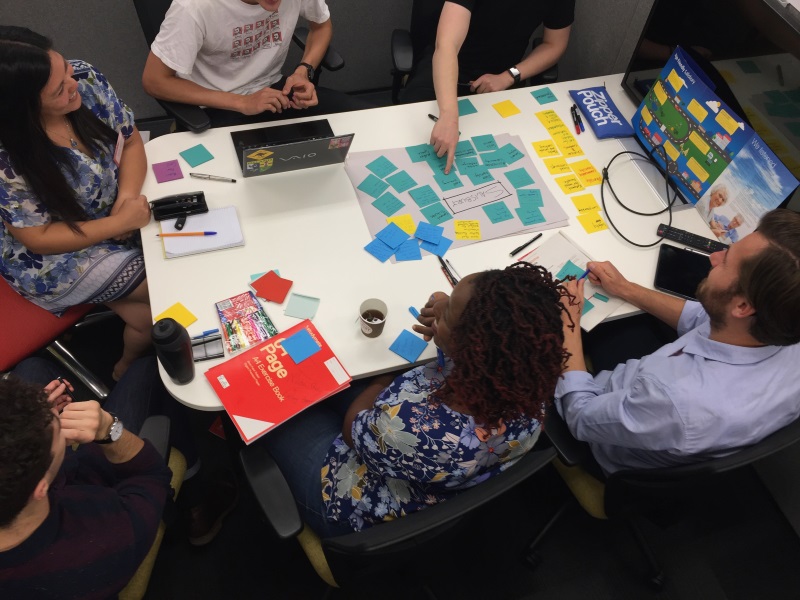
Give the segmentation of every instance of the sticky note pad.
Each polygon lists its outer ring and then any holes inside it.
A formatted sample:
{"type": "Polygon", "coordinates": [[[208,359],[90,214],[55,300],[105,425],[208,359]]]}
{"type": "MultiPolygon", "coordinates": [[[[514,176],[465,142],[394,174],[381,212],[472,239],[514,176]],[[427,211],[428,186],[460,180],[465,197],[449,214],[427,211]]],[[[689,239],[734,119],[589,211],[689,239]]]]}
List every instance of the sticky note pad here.
{"type": "Polygon", "coordinates": [[[202,164],[211,160],[215,157],[207,150],[203,144],[199,144],[179,153],[180,156],[192,167],[202,164]]]}
{"type": "Polygon", "coordinates": [[[515,209],[516,214],[525,227],[543,223],[545,222],[545,218],[541,213],[538,207],[530,206],[523,206],[515,209]]]}
{"type": "Polygon", "coordinates": [[[166,318],[171,318],[185,327],[187,327],[197,321],[197,317],[190,312],[181,302],[176,303],[154,318],[154,322],[166,318]]]}
{"type": "Polygon", "coordinates": [[[598,212],[590,212],[588,213],[578,215],[578,220],[581,224],[587,233],[595,233],[601,231],[607,230],[608,226],[602,217],[598,212]]]}
{"type": "Polygon", "coordinates": [[[458,112],[459,116],[465,116],[476,113],[478,112],[476,108],[472,102],[467,98],[458,101],[458,112]]]}
{"type": "Polygon", "coordinates": [[[557,97],[555,95],[548,87],[545,87],[532,91],[531,94],[537,101],[541,105],[556,101],[557,101],[557,97]]]}
{"type": "Polygon", "coordinates": [[[152,168],[157,182],[161,183],[184,178],[179,164],[178,160],[172,160],[159,163],[153,163],[152,168]]]}
{"type": "Polygon", "coordinates": [[[443,257],[454,241],[444,236],[442,236],[439,241],[435,243],[424,241],[419,244],[421,249],[436,255],[443,257]]]}
{"type": "Polygon", "coordinates": [[[506,177],[514,188],[521,188],[535,183],[533,179],[525,168],[519,168],[505,173],[506,177]]]}
{"type": "Polygon", "coordinates": [[[386,216],[391,216],[406,206],[405,204],[390,192],[387,192],[371,203],[372,205],[386,216]]]}
{"type": "Polygon", "coordinates": [[[386,178],[386,182],[390,184],[398,193],[401,193],[417,186],[417,183],[406,171],[402,170],[386,178]]]}
{"type": "Polygon", "coordinates": [[[496,152],[504,159],[507,165],[510,165],[517,161],[521,159],[525,156],[523,153],[510,143],[508,143],[503,146],[496,152]]]}
{"type": "Polygon", "coordinates": [[[495,110],[499,113],[501,117],[506,118],[520,113],[520,110],[511,100],[508,100],[498,103],[492,105],[495,110]]]}
{"type": "Polygon", "coordinates": [[[476,151],[472,144],[469,140],[462,140],[457,143],[454,156],[457,158],[461,158],[475,155],[476,151]]]}
{"type": "Polygon", "coordinates": [[[532,142],[533,147],[538,156],[543,158],[548,157],[557,156],[559,155],[559,151],[554,142],[550,140],[542,140],[544,141],[532,142]]]}
{"type": "Polygon", "coordinates": [[[557,175],[571,172],[571,168],[567,163],[565,159],[561,157],[555,158],[548,158],[544,159],[545,166],[551,174],[557,175]]]}
{"type": "Polygon", "coordinates": [[[394,254],[395,250],[376,237],[375,239],[364,247],[365,250],[376,258],[381,262],[384,262],[394,254]]]}
{"type": "Polygon", "coordinates": [[[281,346],[297,365],[321,350],[321,346],[314,340],[306,329],[302,329],[281,342],[281,346]]]}
{"type": "Polygon", "coordinates": [[[412,162],[423,162],[436,155],[433,146],[429,144],[421,144],[419,145],[406,147],[406,150],[412,162]]]}
{"type": "Polygon", "coordinates": [[[475,136],[471,138],[474,146],[478,152],[483,152],[488,151],[497,150],[498,148],[496,141],[493,135],[488,134],[486,135],[475,136]]]}
{"type": "Polygon", "coordinates": [[[433,225],[437,225],[448,220],[452,219],[452,216],[446,208],[439,202],[437,202],[421,209],[421,212],[428,222],[433,225]]]}
{"type": "Polygon", "coordinates": [[[429,185],[426,185],[410,190],[409,193],[412,198],[419,207],[422,208],[436,202],[441,201],[439,196],[429,185]]]}
{"type": "Polygon", "coordinates": [[[393,223],[409,235],[413,235],[416,227],[413,217],[409,214],[405,214],[401,215],[397,215],[386,218],[387,223],[393,223]]]}
{"type": "Polygon", "coordinates": [[[293,284],[293,281],[282,278],[273,271],[270,271],[261,277],[251,282],[250,286],[255,292],[257,296],[266,300],[280,304],[283,303],[289,291],[293,284]]]}
{"type": "Polygon", "coordinates": [[[576,192],[586,190],[576,175],[567,175],[565,176],[555,178],[556,182],[565,194],[571,194],[576,192]]]}
{"type": "Polygon", "coordinates": [[[434,173],[434,179],[442,191],[448,191],[456,188],[463,187],[463,185],[457,173],[453,171],[448,175],[441,173],[434,173]]]}
{"type": "Polygon", "coordinates": [[[407,330],[403,330],[398,337],[389,348],[390,350],[411,363],[415,362],[426,348],[429,343],[407,330]]]}
{"type": "Polygon", "coordinates": [[[465,173],[473,185],[477,185],[483,183],[487,183],[495,180],[487,167],[483,166],[479,166],[477,167],[470,167],[465,169],[465,173]]]}
{"type": "Polygon", "coordinates": [[[414,234],[416,238],[434,243],[438,243],[442,236],[444,231],[442,227],[423,222],[420,222],[414,234]]]}
{"type": "Polygon", "coordinates": [[[389,160],[385,156],[380,156],[366,165],[367,168],[379,178],[383,178],[397,170],[397,167],[389,160]]]}
{"type": "Polygon", "coordinates": [[[480,221],[476,220],[454,220],[454,231],[456,240],[481,240],[480,221]]]}
{"type": "Polygon", "coordinates": [[[404,231],[394,223],[390,223],[376,234],[376,237],[395,250],[405,241],[409,238],[409,234],[404,231]]]}
{"type": "Polygon", "coordinates": [[[419,242],[415,239],[408,239],[400,245],[396,251],[395,256],[397,261],[402,261],[421,260],[422,257],[419,242]]]}
{"type": "Polygon", "coordinates": [[[540,190],[536,189],[521,189],[517,191],[517,196],[519,201],[520,207],[539,208],[544,206],[542,195],[540,190]]]}
{"type": "Polygon", "coordinates": [[[380,179],[373,174],[369,174],[365,180],[356,188],[374,198],[379,198],[386,190],[389,186],[389,184],[380,179]]]}
{"type": "Polygon", "coordinates": [[[482,207],[484,211],[493,224],[496,224],[513,218],[513,216],[506,205],[502,200],[482,207]]]}
{"type": "Polygon", "coordinates": [[[595,197],[591,194],[583,194],[571,197],[572,201],[579,213],[582,214],[601,210],[596,201],[595,197]]]}
{"type": "Polygon", "coordinates": [[[284,311],[284,315],[302,319],[313,319],[318,309],[320,302],[319,298],[293,293],[290,294],[288,303],[284,311]]]}
{"type": "Polygon", "coordinates": [[[572,276],[576,278],[580,277],[584,272],[585,269],[583,269],[574,263],[570,260],[567,260],[566,262],[559,271],[554,278],[564,281],[567,277],[572,276]]]}

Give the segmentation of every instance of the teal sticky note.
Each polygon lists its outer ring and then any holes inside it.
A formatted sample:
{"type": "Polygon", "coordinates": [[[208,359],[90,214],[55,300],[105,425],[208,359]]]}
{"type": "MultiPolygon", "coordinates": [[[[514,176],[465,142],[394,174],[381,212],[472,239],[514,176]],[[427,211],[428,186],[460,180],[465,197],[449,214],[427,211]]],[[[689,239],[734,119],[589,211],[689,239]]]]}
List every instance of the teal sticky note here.
{"type": "Polygon", "coordinates": [[[434,179],[442,191],[446,191],[462,187],[464,186],[456,172],[452,171],[448,176],[442,173],[434,173],[434,179]]]}
{"type": "Polygon", "coordinates": [[[314,340],[306,329],[302,329],[281,342],[281,346],[297,365],[321,350],[321,346],[314,340]]]}
{"type": "Polygon", "coordinates": [[[385,262],[387,260],[395,253],[395,249],[392,248],[376,237],[368,244],[363,248],[381,262],[385,262]]]}
{"type": "Polygon", "coordinates": [[[419,145],[406,147],[406,150],[412,162],[423,162],[436,155],[433,146],[429,144],[421,144],[419,145]]]}
{"type": "Polygon", "coordinates": [[[492,151],[499,149],[493,135],[489,134],[487,135],[474,136],[472,139],[473,144],[478,152],[492,151]]]}
{"type": "Polygon", "coordinates": [[[777,104],[768,102],[763,105],[770,116],[785,118],[796,118],[800,117],[800,106],[793,104],[777,104]]]}
{"type": "Polygon", "coordinates": [[[608,302],[609,298],[604,295],[601,294],[596,292],[593,296],[594,299],[604,302],[608,302]]]}
{"type": "Polygon", "coordinates": [[[424,222],[419,222],[413,237],[433,243],[438,243],[442,236],[444,231],[442,227],[436,225],[432,225],[424,222]]]}
{"type": "Polygon", "coordinates": [[[467,156],[465,157],[457,157],[455,160],[455,164],[460,172],[464,173],[467,168],[480,166],[480,159],[476,156],[467,156]]]}
{"type": "Polygon", "coordinates": [[[768,90],[763,92],[766,97],[772,102],[776,104],[783,104],[791,102],[790,97],[781,90],[768,90]]]}
{"type": "Polygon", "coordinates": [[[390,186],[388,184],[377,177],[373,174],[370,174],[357,188],[373,198],[379,198],[386,190],[390,186]]]}
{"type": "Polygon", "coordinates": [[[459,116],[464,116],[476,113],[478,112],[476,108],[473,104],[469,99],[465,98],[458,101],[458,112],[459,116]]]}
{"type": "Polygon", "coordinates": [[[285,315],[301,319],[313,319],[316,314],[320,303],[320,299],[314,297],[291,293],[286,307],[284,311],[285,315]]]}
{"type": "Polygon", "coordinates": [[[442,236],[436,243],[424,241],[419,245],[421,249],[437,255],[443,257],[454,241],[446,237],[442,236]]]}
{"type": "Polygon", "coordinates": [[[397,249],[405,241],[409,238],[409,234],[407,233],[394,223],[390,223],[376,234],[376,238],[380,239],[389,246],[394,249],[397,249]]]}
{"type": "Polygon", "coordinates": [[[415,362],[426,348],[429,343],[407,330],[403,330],[396,340],[390,345],[389,349],[393,352],[411,363],[415,362]]]}
{"type": "Polygon", "coordinates": [[[482,207],[484,211],[493,224],[496,224],[513,218],[513,216],[506,205],[502,200],[482,207]]]}
{"type": "Polygon", "coordinates": [[[523,168],[519,168],[505,173],[506,177],[514,188],[521,188],[535,183],[533,179],[527,171],[523,168]]]}
{"type": "Polygon", "coordinates": [[[395,257],[397,261],[402,261],[421,260],[422,257],[419,242],[415,239],[409,239],[402,243],[395,253],[395,257]]]}
{"type": "Polygon", "coordinates": [[[437,202],[421,209],[421,212],[428,222],[433,225],[438,225],[453,218],[447,209],[439,202],[437,202]]]}
{"type": "Polygon", "coordinates": [[[544,206],[542,195],[540,190],[536,189],[521,189],[517,191],[517,196],[519,201],[520,207],[529,208],[540,208],[544,206]]]}
{"type": "Polygon", "coordinates": [[[440,198],[436,192],[428,185],[423,186],[410,190],[409,193],[412,198],[419,207],[422,208],[436,202],[440,201],[440,198]]]}
{"type": "Polygon", "coordinates": [[[397,170],[396,166],[384,156],[380,156],[366,165],[368,169],[378,177],[380,178],[384,178],[388,175],[397,170]]]}
{"type": "Polygon", "coordinates": [[[475,155],[476,151],[472,144],[469,140],[463,140],[458,142],[456,147],[454,156],[457,158],[461,158],[475,155]]]}
{"type": "Polygon", "coordinates": [[[785,94],[791,101],[796,103],[800,103],[800,87],[795,89],[786,91],[785,94]]]}
{"type": "Polygon", "coordinates": [[[737,60],[737,64],[744,73],[751,74],[760,73],[761,71],[758,66],[754,61],[750,60],[737,60]]]}
{"type": "Polygon", "coordinates": [[[544,223],[545,219],[537,207],[529,206],[521,207],[515,209],[516,214],[524,226],[529,226],[544,223]]]}
{"type": "Polygon", "coordinates": [[[406,205],[390,192],[386,192],[373,202],[372,205],[386,216],[392,216],[406,205]]]}
{"type": "Polygon", "coordinates": [[[590,299],[584,299],[584,304],[582,310],[582,315],[584,315],[589,311],[594,308],[594,305],[588,300],[590,299]]]}
{"type": "MultiPolygon", "coordinates": [[[[434,174],[439,173],[444,175],[444,170],[446,166],[447,160],[447,156],[439,157],[435,155],[427,159],[426,160],[434,174]]],[[[456,166],[455,163],[451,169],[451,173],[458,168],[456,166]]]]}
{"type": "Polygon", "coordinates": [[[491,182],[495,179],[485,166],[480,166],[476,167],[471,167],[465,170],[465,173],[473,185],[478,185],[478,184],[491,182]]]}
{"type": "Polygon", "coordinates": [[[537,101],[541,105],[556,101],[557,101],[557,97],[555,95],[548,87],[545,87],[532,91],[531,94],[537,101]]]}
{"type": "Polygon", "coordinates": [[[402,170],[386,178],[386,182],[390,184],[399,194],[414,187],[418,184],[416,182],[406,171],[402,170]]]}
{"type": "Polygon", "coordinates": [[[207,150],[203,144],[199,144],[179,153],[182,158],[192,167],[202,164],[211,160],[215,157],[207,150]]]}
{"type": "Polygon", "coordinates": [[[503,167],[507,166],[505,158],[498,149],[498,151],[484,153],[481,156],[484,166],[491,169],[503,167]]]}
{"type": "Polygon", "coordinates": [[[564,281],[563,280],[570,276],[577,278],[583,274],[584,270],[577,266],[572,261],[568,260],[561,269],[556,276],[556,279],[564,281]]]}
{"type": "MultiPolygon", "coordinates": [[[[502,156],[508,166],[517,161],[521,159],[525,156],[523,153],[510,143],[508,143],[496,151],[498,155],[502,156]]],[[[485,159],[484,162],[485,165],[485,159]]]]}

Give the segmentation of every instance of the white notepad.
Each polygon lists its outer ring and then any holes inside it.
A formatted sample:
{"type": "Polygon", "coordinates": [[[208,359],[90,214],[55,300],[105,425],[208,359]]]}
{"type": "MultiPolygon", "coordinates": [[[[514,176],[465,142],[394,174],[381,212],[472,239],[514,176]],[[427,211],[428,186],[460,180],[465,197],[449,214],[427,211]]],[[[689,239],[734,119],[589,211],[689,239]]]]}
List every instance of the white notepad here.
{"type": "MultiPolygon", "coordinates": [[[[229,206],[222,208],[210,210],[206,213],[188,216],[182,232],[201,231],[216,231],[217,235],[207,236],[172,237],[162,238],[166,258],[172,258],[244,245],[244,240],[235,206],[229,206]]],[[[174,226],[176,219],[161,221],[161,233],[179,233],[174,226]]]]}

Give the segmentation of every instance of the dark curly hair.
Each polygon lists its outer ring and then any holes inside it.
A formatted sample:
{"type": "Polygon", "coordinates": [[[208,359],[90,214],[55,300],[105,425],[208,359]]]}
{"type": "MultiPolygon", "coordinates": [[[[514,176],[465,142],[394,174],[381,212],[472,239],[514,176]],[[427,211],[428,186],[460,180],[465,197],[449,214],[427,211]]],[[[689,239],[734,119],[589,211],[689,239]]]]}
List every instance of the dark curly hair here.
{"type": "Polygon", "coordinates": [[[0,528],[8,527],[26,506],[32,493],[49,468],[53,458],[51,450],[53,441],[55,416],[41,387],[31,385],[11,377],[6,380],[0,380],[0,528]]]}
{"type": "Polygon", "coordinates": [[[562,312],[569,315],[559,300],[564,296],[572,297],[561,284],[554,280],[551,273],[542,266],[521,262],[500,270],[481,272],[473,281],[473,292],[452,332],[453,346],[450,351],[454,366],[445,385],[433,394],[434,401],[445,401],[452,397],[466,405],[477,423],[489,427],[497,426],[501,420],[509,420],[523,415],[541,420],[570,353],[563,348],[562,312]]]}

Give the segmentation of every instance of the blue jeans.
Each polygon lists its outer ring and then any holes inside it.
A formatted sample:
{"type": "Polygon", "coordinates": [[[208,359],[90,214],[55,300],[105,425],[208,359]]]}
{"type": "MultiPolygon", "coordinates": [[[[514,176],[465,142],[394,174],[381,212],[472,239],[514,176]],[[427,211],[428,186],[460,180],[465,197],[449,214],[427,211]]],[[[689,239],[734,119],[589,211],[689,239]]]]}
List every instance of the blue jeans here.
{"type": "Polygon", "coordinates": [[[304,522],[322,538],[352,533],[353,529],[348,522],[339,523],[326,521],[322,498],[321,470],[327,454],[333,442],[342,430],[344,417],[351,403],[369,383],[369,379],[355,381],[350,387],[329,399],[306,410],[281,425],[257,442],[265,445],[278,465],[291,490],[304,522]]]}

